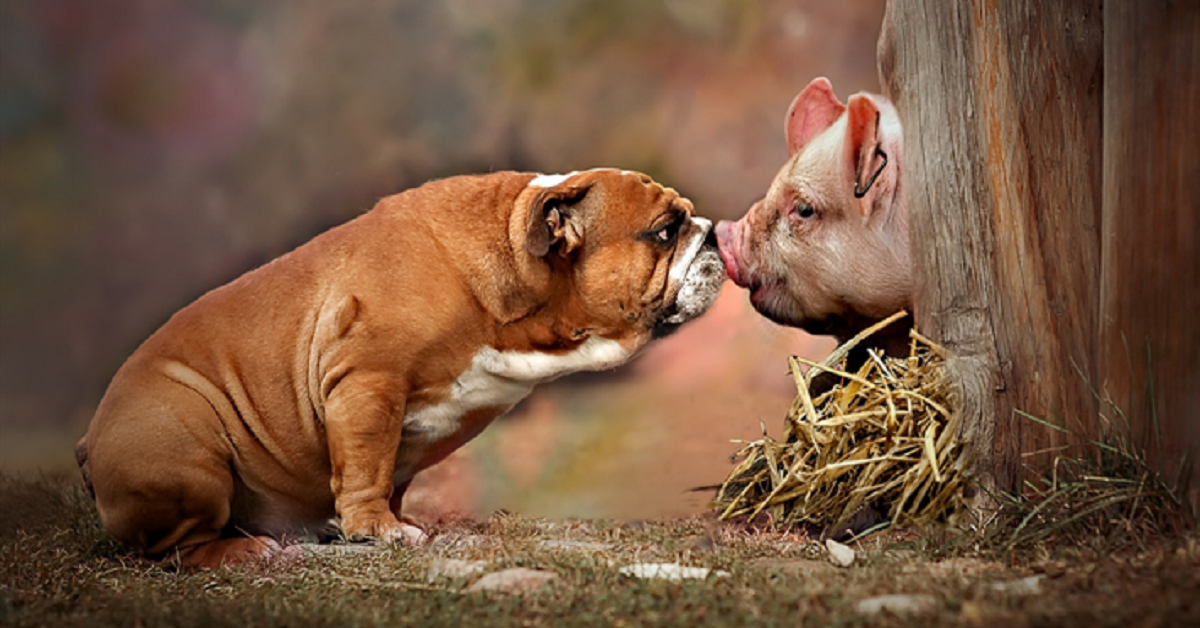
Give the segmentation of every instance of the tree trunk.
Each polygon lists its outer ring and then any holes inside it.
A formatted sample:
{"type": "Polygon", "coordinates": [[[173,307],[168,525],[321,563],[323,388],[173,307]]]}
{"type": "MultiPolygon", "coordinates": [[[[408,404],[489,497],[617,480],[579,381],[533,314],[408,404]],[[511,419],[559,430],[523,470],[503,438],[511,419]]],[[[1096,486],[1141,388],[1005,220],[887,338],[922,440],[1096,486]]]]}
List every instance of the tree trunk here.
{"type": "MultiPolygon", "coordinates": [[[[1090,438],[1125,421],[1163,470],[1173,475],[1200,447],[1200,249],[1200,161],[1193,154],[1200,140],[1200,3],[1163,0],[1082,0],[1055,4],[1033,0],[890,0],[879,45],[880,75],[886,93],[896,102],[904,125],[910,228],[918,290],[915,301],[919,326],[957,355],[951,373],[960,386],[958,404],[964,413],[966,437],[974,446],[983,487],[1016,489],[1023,455],[1054,445],[1054,433],[1023,419],[1018,411],[1056,421],[1090,438]]],[[[1193,468],[1193,486],[1200,487],[1199,464],[1193,468]]]]}
{"type": "MultiPolygon", "coordinates": [[[[1194,456],[1200,441],[1200,157],[1200,2],[1110,0],[1104,4],[1103,235],[1099,364],[1106,393],[1141,433],[1152,457],[1172,479],[1189,446],[1194,456]]],[[[1193,468],[1192,487],[1200,487],[1199,465],[1193,468]]]]}
{"type": "Polygon", "coordinates": [[[952,365],[967,440],[974,445],[979,477],[985,489],[1013,490],[1017,484],[1023,452],[1040,451],[1057,444],[1057,434],[1018,415],[1018,410],[1086,432],[1095,430],[1096,401],[1088,386],[1095,385],[1099,295],[1102,85],[1103,55],[1100,0],[1057,3],[1038,0],[890,0],[879,45],[880,73],[885,92],[897,105],[904,125],[907,192],[917,291],[915,300],[918,326],[957,356],[952,365]]]}

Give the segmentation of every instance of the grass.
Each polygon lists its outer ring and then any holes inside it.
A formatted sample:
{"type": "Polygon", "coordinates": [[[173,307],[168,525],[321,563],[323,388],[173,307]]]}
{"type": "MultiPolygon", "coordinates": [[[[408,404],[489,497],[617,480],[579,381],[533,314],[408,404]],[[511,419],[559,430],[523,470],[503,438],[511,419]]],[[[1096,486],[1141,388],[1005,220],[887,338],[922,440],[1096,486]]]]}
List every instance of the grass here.
{"type": "Polygon", "coordinates": [[[1100,541],[1107,546],[1144,544],[1147,539],[1179,535],[1195,526],[1186,497],[1189,460],[1183,460],[1174,479],[1167,479],[1146,457],[1127,424],[1114,424],[1102,417],[1102,432],[1097,438],[1088,438],[1024,412],[1017,411],[1020,416],[1042,427],[1075,437],[1080,442],[1064,455],[1055,455],[1043,466],[1026,464],[1020,492],[996,496],[998,522],[985,530],[985,541],[1004,552],[1052,538],[1072,543],[1100,541]]]}
{"type": "Polygon", "coordinates": [[[432,542],[420,548],[370,547],[340,551],[310,549],[303,563],[190,572],[168,571],[128,555],[103,533],[88,497],[74,479],[0,477],[0,625],[9,626],[692,626],[1038,626],[1042,625],[1179,626],[1200,624],[1200,538],[1190,534],[1151,537],[1136,545],[1042,539],[1001,555],[970,538],[936,530],[887,530],[855,543],[858,558],[850,568],[833,568],[819,543],[801,534],[772,531],[764,526],[718,522],[712,516],[645,522],[547,520],[500,513],[480,522],[461,518],[431,524],[432,542]],[[429,579],[429,567],[446,558],[486,561],[489,572],[511,567],[535,568],[557,575],[543,590],[521,593],[464,591],[477,577],[429,579]],[[725,570],[728,576],[681,582],[636,579],[619,574],[620,567],[637,562],[668,562],[725,570]],[[920,615],[866,615],[854,608],[861,599],[884,594],[927,594],[937,603],[920,615]],[[1035,577],[1040,592],[1021,591],[1012,583],[1035,577]]]}

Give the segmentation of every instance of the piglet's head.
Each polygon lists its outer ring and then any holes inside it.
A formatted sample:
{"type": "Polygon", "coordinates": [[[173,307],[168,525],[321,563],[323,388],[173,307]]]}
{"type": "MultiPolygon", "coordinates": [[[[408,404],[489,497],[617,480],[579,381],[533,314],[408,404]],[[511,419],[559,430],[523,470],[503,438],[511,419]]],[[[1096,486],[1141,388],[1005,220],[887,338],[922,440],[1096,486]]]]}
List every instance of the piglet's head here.
{"type": "Polygon", "coordinates": [[[825,77],[812,81],[792,102],[784,122],[789,156],[765,195],[737,223],[723,222],[717,226],[718,243],[731,280],[750,291],[751,303],[767,318],[813,332],[844,335],[908,306],[911,300],[911,277],[908,249],[907,219],[901,187],[902,135],[898,116],[892,104],[881,96],[857,93],[844,104],[837,99],[825,77]]]}

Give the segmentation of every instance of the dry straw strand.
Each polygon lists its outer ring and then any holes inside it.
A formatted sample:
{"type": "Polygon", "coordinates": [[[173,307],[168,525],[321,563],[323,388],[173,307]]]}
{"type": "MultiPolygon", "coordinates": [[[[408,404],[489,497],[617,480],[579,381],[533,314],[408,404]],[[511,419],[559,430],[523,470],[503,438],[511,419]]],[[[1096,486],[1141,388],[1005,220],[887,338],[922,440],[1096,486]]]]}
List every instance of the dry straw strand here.
{"type": "Polygon", "coordinates": [[[907,314],[901,311],[849,340],[820,363],[797,357],[789,358],[789,370],[797,386],[797,396],[784,422],[783,441],[776,440],[764,432],[762,439],[746,444],[735,456],[742,458],[719,489],[714,505],[723,519],[768,512],[776,526],[807,525],[827,527],[841,525],[863,507],[875,508],[894,522],[925,523],[948,521],[966,508],[963,492],[967,482],[964,448],[958,438],[959,417],[951,413],[946,379],[941,374],[947,351],[913,330],[908,357],[886,356],[873,351],[854,373],[843,365],[852,348],[907,314]],[[811,388],[815,375],[826,372],[837,379],[838,384],[814,397],[811,388]]]}

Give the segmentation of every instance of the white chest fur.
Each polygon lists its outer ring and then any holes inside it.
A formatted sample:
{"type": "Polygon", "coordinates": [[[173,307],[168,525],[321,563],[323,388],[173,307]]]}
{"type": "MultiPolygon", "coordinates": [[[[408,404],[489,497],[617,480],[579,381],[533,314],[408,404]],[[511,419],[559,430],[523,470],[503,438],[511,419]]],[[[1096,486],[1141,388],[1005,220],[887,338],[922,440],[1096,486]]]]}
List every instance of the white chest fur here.
{"type": "Polygon", "coordinates": [[[479,432],[485,425],[463,425],[462,420],[469,413],[490,407],[502,413],[530,393],[534,385],[571,373],[586,370],[600,370],[615,367],[628,359],[630,353],[616,341],[593,336],[571,352],[559,354],[536,352],[502,352],[490,347],[484,347],[474,356],[468,368],[457,377],[447,398],[436,404],[414,408],[406,414],[397,466],[398,473],[415,473],[429,450],[458,447],[479,432]]]}

